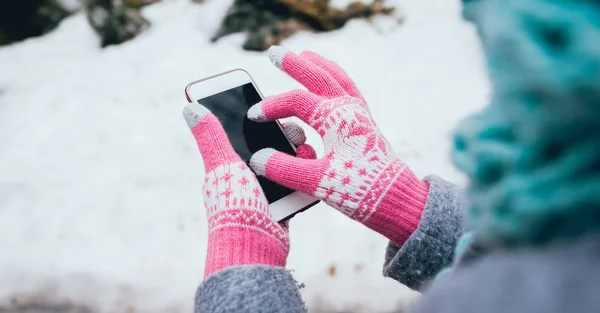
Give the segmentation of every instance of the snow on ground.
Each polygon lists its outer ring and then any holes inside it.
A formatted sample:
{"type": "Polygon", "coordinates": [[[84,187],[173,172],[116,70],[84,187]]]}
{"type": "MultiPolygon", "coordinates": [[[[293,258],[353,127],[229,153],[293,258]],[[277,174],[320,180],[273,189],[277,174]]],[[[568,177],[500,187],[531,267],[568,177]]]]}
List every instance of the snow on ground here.
{"type": "MultiPolygon", "coordinates": [[[[197,149],[180,112],[185,102],[182,89],[189,81],[236,67],[248,68],[265,94],[276,94],[299,86],[272,66],[265,54],[241,51],[242,35],[232,35],[213,45],[208,42],[230,1],[212,0],[197,6],[186,0],[167,0],[145,9],[144,14],[154,23],[151,29],[129,43],[100,50],[96,38],[81,13],[67,20],[49,35],[0,49],[0,309],[18,303],[87,308],[93,312],[191,312],[195,289],[201,280],[206,246],[206,223],[202,205],[203,166],[197,149]]],[[[375,28],[363,21],[353,21],[340,31],[324,34],[300,33],[283,44],[296,51],[311,49],[337,61],[353,76],[371,105],[376,120],[394,147],[419,175],[434,173],[460,183],[464,180],[450,166],[448,155],[451,131],[460,119],[485,103],[489,88],[473,28],[460,20],[458,0],[398,0],[406,17],[405,25],[390,27],[389,21],[378,19],[375,28]]],[[[387,312],[405,307],[417,294],[380,274],[386,240],[322,204],[294,219],[291,224],[292,251],[288,262],[298,280],[306,284],[303,294],[309,306],[317,311],[387,312]]],[[[309,132],[309,139],[321,150],[316,133],[309,132]]]]}

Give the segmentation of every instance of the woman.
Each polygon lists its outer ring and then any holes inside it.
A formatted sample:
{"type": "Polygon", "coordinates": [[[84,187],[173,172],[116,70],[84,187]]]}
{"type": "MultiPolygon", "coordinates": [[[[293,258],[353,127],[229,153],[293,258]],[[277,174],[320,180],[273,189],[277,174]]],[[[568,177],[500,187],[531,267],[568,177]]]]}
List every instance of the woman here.
{"type": "MultiPolygon", "coordinates": [[[[385,255],[384,274],[418,290],[453,262],[453,249],[457,249],[452,271],[432,283],[412,312],[476,313],[487,312],[597,312],[600,308],[600,298],[596,295],[600,285],[600,170],[600,77],[600,2],[588,0],[518,0],[464,1],[464,16],[475,23],[486,54],[495,94],[489,107],[464,123],[455,138],[454,163],[470,177],[466,207],[460,191],[452,184],[432,175],[420,181],[394,153],[373,120],[366,102],[350,78],[336,64],[308,51],[299,55],[274,47],[268,51],[274,64],[304,85],[308,91],[293,91],[265,100],[248,111],[249,118],[261,122],[295,115],[319,132],[324,141],[326,156],[315,160],[313,149],[305,145],[298,126],[285,127],[298,146],[298,158],[267,149],[256,152],[250,163],[255,172],[276,182],[314,196],[391,240],[385,255]],[[463,209],[467,214],[465,227],[472,231],[463,237],[463,209]]],[[[273,221],[255,176],[235,154],[215,116],[197,104],[184,108],[184,115],[195,137],[206,165],[205,201],[209,220],[209,243],[204,283],[198,288],[195,312],[306,312],[295,281],[285,268],[289,244],[286,228],[273,221]]]]}

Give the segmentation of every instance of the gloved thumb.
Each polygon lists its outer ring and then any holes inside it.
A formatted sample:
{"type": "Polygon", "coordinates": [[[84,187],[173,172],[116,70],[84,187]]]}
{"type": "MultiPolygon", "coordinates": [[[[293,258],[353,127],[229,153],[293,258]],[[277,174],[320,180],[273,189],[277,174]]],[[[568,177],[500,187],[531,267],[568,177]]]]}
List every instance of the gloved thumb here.
{"type": "Polygon", "coordinates": [[[191,130],[196,141],[204,162],[207,173],[222,165],[241,161],[241,158],[237,155],[228,139],[227,135],[219,121],[208,109],[197,103],[190,103],[183,108],[183,116],[191,130]]]}
{"type": "Polygon", "coordinates": [[[312,146],[306,143],[306,136],[304,131],[301,126],[295,123],[291,122],[285,122],[287,123],[282,123],[283,131],[286,136],[289,140],[296,148],[296,156],[300,158],[309,159],[316,159],[316,152],[312,146]]]}

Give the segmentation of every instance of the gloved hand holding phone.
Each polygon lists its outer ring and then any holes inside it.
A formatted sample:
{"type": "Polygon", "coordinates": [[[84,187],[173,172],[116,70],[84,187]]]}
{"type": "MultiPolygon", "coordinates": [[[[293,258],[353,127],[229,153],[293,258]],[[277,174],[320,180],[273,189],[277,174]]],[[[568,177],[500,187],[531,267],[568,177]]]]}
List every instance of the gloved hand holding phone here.
{"type": "Polygon", "coordinates": [[[407,166],[395,154],[373,119],[367,103],[354,83],[339,65],[313,52],[307,52],[297,55],[280,47],[272,47],[269,51],[271,61],[284,72],[305,86],[309,90],[296,90],[271,97],[252,107],[248,113],[249,119],[257,121],[269,121],[293,116],[297,117],[315,129],[322,136],[326,155],[320,159],[304,160],[268,148],[257,152],[251,159],[251,165],[255,172],[280,184],[316,197],[351,218],[382,234],[400,247],[417,227],[427,198],[429,184],[417,178],[407,166]]]}
{"type": "MultiPolygon", "coordinates": [[[[272,218],[268,202],[254,174],[237,154],[229,142],[225,131],[215,116],[206,108],[196,103],[191,103],[184,108],[183,115],[197,143],[205,165],[205,180],[203,193],[208,223],[208,248],[205,269],[205,277],[221,269],[235,265],[260,264],[284,267],[289,250],[289,242],[287,224],[280,224],[272,218]]],[[[314,158],[315,154],[313,148],[305,144],[306,137],[300,126],[292,123],[283,124],[283,130],[286,135],[297,148],[297,158],[314,158]]]]}

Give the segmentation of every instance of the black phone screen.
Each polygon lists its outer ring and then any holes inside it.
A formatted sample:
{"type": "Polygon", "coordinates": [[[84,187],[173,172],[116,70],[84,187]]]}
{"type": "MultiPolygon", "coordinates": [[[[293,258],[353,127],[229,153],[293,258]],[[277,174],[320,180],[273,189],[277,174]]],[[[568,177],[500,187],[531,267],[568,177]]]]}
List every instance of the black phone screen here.
{"type": "MultiPolygon", "coordinates": [[[[277,150],[291,155],[295,155],[295,151],[277,123],[273,122],[259,123],[249,120],[246,113],[251,106],[261,101],[261,98],[258,92],[254,87],[252,83],[247,84],[224,91],[205,98],[199,99],[198,103],[209,109],[219,120],[223,126],[234,149],[241,158],[248,164],[253,153],[264,148],[273,148],[277,150]]],[[[264,192],[269,203],[272,203],[294,192],[295,191],[277,184],[263,177],[258,177],[258,180],[264,192]]]]}

